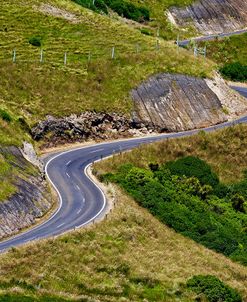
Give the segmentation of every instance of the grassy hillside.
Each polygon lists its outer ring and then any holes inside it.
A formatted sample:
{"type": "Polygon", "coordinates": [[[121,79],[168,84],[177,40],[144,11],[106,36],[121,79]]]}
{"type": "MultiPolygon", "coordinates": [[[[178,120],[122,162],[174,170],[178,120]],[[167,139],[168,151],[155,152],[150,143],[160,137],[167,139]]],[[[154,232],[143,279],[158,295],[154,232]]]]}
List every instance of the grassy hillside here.
{"type": "Polygon", "coordinates": [[[239,125],[208,134],[203,131],[193,137],[168,140],[148,146],[144,146],[130,152],[115,156],[105,161],[95,164],[95,171],[105,180],[118,183],[140,204],[163,222],[179,232],[212,249],[222,253],[246,265],[247,261],[247,238],[246,234],[247,218],[246,213],[247,207],[246,154],[246,141],[247,125],[239,125]]]}
{"type": "Polygon", "coordinates": [[[242,179],[247,166],[247,159],[246,155],[247,145],[247,125],[243,124],[237,126],[231,127],[208,134],[202,131],[196,136],[185,138],[166,140],[161,142],[140,147],[130,152],[125,153],[120,156],[118,155],[96,164],[96,169],[101,173],[105,173],[117,171],[117,168],[123,164],[128,162],[143,168],[147,168],[149,163],[157,163],[161,164],[179,158],[192,155],[197,156],[210,164],[214,171],[219,175],[220,181],[227,183],[231,183],[236,181],[236,174],[238,180],[242,179]]]}
{"type": "Polygon", "coordinates": [[[90,228],[70,233],[59,238],[52,239],[15,249],[4,255],[0,255],[0,301],[31,301],[24,300],[23,296],[38,297],[38,301],[61,301],[56,299],[45,300],[42,296],[59,297],[66,298],[70,301],[78,297],[80,301],[164,301],[192,301],[196,295],[186,289],[185,284],[191,276],[201,274],[211,274],[217,276],[223,281],[237,290],[246,298],[247,294],[246,268],[233,262],[221,255],[213,252],[176,233],[159,222],[146,211],[138,206],[129,198],[120,191],[115,190],[116,207],[107,220],[90,228]],[[16,300],[3,300],[3,296],[7,294],[16,300]]]}
{"type": "Polygon", "coordinates": [[[16,185],[19,184],[20,179],[27,179],[38,174],[38,170],[33,166],[21,157],[16,155],[13,149],[6,147],[0,147],[0,183],[1,181],[0,190],[0,202],[7,200],[9,197],[17,191],[16,185]]]}
{"type": "Polygon", "coordinates": [[[84,110],[100,110],[130,113],[132,105],[129,95],[129,90],[152,74],[162,71],[183,73],[200,76],[210,76],[214,66],[212,62],[201,59],[195,60],[192,55],[184,50],[177,52],[174,43],[160,41],[160,49],[157,50],[156,39],[142,34],[137,30],[108,17],[99,15],[72,2],[59,0],[45,1],[34,0],[17,2],[12,0],[0,2],[1,15],[0,24],[1,35],[0,68],[0,107],[17,116],[23,116],[28,123],[32,125],[47,114],[51,114],[59,116],[80,112],[84,110]],[[115,59],[111,60],[112,46],[115,46],[115,59]],[[43,52],[43,64],[39,64],[41,47],[43,52]],[[14,50],[16,50],[16,63],[11,62],[14,50]],[[41,43],[40,47],[34,46],[34,38],[41,43]],[[64,55],[67,51],[67,65],[64,67],[64,55]]]}
{"type": "Polygon", "coordinates": [[[194,27],[180,29],[173,26],[169,21],[167,17],[167,11],[170,7],[175,6],[181,7],[182,6],[186,6],[194,2],[191,0],[157,0],[159,1],[147,0],[142,1],[136,0],[129,1],[121,0],[98,0],[94,1],[94,5],[90,0],[72,0],[75,2],[85,7],[97,12],[107,14],[139,29],[149,35],[157,36],[157,29],[160,36],[166,39],[171,39],[176,40],[178,32],[180,34],[180,38],[185,38],[191,36],[195,36],[196,34],[194,27]],[[128,21],[132,20],[136,22],[128,21]]]}
{"type": "Polygon", "coordinates": [[[220,38],[214,41],[200,42],[199,45],[202,46],[207,46],[207,54],[208,56],[219,64],[223,64],[235,62],[237,61],[243,64],[247,64],[247,33],[243,34],[225,38],[220,38]]]}
{"type": "Polygon", "coordinates": [[[247,81],[247,33],[243,34],[222,39],[218,39],[214,41],[200,42],[199,45],[201,47],[207,46],[207,56],[211,59],[218,63],[222,73],[225,77],[232,80],[247,81]]]}
{"type": "Polygon", "coordinates": [[[157,0],[159,1],[151,0],[145,0],[143,1],[135,0],[130,2],[132,2],[140,5],[140,3],[146,7],[150,10],[152,21],[148,24],[154,28],[160,28],[159,34],[165,39],[177,40],[177,36],[179,33],[180,39],[184,39],[190,37],[196,36],[196,31],[194,27],[184,28],[182,30],[173,26],[167,19],[166,14],[167,9],[173,6],[185,6],[189,5],[195,1],[193,0],[157,0]]]}

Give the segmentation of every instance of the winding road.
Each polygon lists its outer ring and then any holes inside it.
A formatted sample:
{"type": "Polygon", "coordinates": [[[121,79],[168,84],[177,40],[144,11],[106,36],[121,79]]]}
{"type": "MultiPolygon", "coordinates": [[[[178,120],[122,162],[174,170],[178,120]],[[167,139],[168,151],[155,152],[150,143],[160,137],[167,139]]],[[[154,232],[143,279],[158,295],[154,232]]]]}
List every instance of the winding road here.
{"type": "Polygon", "coordinates": [[[197,42],[204,41],[208,41],[215,40],[217,38],[223,38],[232,36],[236,35],[240,35],[246,33],[247,33],[247,29],[244,29],[236,31],[227,33],[215,34],[199,37],[191,38],[189,39],[176,42],[179,46],[187,46],[192,40],[197,42]]]}
{"type": "MultiPolygon", "coordinates": [[[[0,253],[10,248],[35,240],[58,235],[70,230],[84,226],[90,223],[101,215],[106,208],[107,204],[106,199],[101,189],[92,181],[87,173],[87,169],[91,163],[95,161],[113,154],[132,149],[140,145],[157,141],[164,139],[188,136],[198,133],[199,130],[194,130],[190,131],[165,134],[154,136],[122,140],[97,144],[90,146],[74,149],[56,154],[46,160],[45,167],[47,177],[54,187],[59,196],[59,206],[55,213],[46,221],[41,224],[7,240],[0,242],[0,253]]],[[[243,123],[247,123],[247,115],[235,121],[229,122],[203,129],[208,132],[235,124],[243,123]]],[[[237,90],[247,97],[247,88],[236,87],[237,90]]]]}

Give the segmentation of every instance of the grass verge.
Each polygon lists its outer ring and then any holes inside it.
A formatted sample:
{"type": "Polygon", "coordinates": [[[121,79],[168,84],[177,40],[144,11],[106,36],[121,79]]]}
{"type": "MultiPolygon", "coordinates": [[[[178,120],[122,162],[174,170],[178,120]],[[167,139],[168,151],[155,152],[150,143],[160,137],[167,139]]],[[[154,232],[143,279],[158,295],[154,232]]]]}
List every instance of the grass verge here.
{"type": "Polygon", "coordinates": [[[17,292],[21,295],[30,295],[34,297],[47,294],[60,296],[72,300],[77,298],[83,301],[141,301],[145,299],[149,301],[193,301],[194,294],[187,290],[185,285],[188,279],[194,275],[203,274],[215,275],[229,285],[237,289],[246,299],[247,293],[246,268],[232,262],[223,256],[206,249],[190,240],[176,233],[162,224],[145,210],[140,207],[122,192],[116,189],[117,206],[106,221],[86,229],[70,233],[57,238],[43,241],[15,249],[6,254],[0,256],[0,274],[1,294],[7,294],[12,295],[17,292]]]}

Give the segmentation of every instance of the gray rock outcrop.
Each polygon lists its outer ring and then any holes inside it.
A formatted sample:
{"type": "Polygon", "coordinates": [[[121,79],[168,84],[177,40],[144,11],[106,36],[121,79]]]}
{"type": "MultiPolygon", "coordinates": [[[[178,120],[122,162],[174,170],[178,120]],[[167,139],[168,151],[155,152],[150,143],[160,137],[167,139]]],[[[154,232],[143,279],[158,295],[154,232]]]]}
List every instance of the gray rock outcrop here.
{"type": "Polygon", "coordinates": [[[74,115],[62,118],[57,118],[49,116],[43,121],[39,122],[31,131],[32,135],[35,140],[40,140],[42,139],[44,147],[49,147],[63,143],[83,141],[89,139],[93,140],[102,139],[112,139],[122,137],[128,137],[135,134],[152,132],[153,127],[147,128],[145,124],[141,122],[134,123],[132,120],[122,115],[114,113],[107,113],[85,112],[78,116],[74,115]]]}
{"type": "Polygon", "coordinates": [[[15,147],[0,147],[0,153],[2,157],[6,158],[13,168],[19,170],[12,182],[12,184],[16,186],[17,190],[8,200],[0,201],[0,239],[15,234],[21,230],[35,223],[36,219],[42,217],[50,208],[52,203],[50,194],[48,194],[46,183],[39,172],[31,166],[31,165],[22,155],[21,151],[15,147]]]}
{"type": "Polygon", "coordinates": [[[136,122],[144,122],[154,126],[155,128],[159,128],[163,131],[179,131],[205,127],[220,123],[226,121],[228,118],[224,112],[221,102],[217,96],[208,86],[204,79],[191,77],[182,75],[160,74],[150,78],[132,91],[132,95],[135,105],[135,109],[134,118],[136,122]]]}
{"type": "Polygon", "coordinates": [[[35,166],[39,168],[40,172],[44,172],[44,166],[43,162],[39,159],[32,144],[27,142],[23,142],[23,148],[20,150],[24,158],[35,166]]]}
{"type": "Polygon", "coordinates": [[[176,24],[180,26],[189,26],[192,22],[200,32],[204,34],[214,34],[226,32],[230,32],[238,30],[247,27],[247,0],[199,0],[188,6],[184,8],[172,7],[169,11],[175,21],[176,24]]]}
{"type": "Polygon", "coordinates": [[[115,113],[107,113],[85,112],[78,116],[74,115],[62,118],[57,118],[49,116],[43,121],[39,122],[31,131],[32,135],[35,140],[42,140],[43,147],[49,147],[63,143],[72,142],[84,141],[88,139],[111,139],[155,132],[165,132],[180,131],[211,126],[229,120],[247,112],[247,101],[228,87],[224,80],[217,75],[213,80],[197,78],[183,75],[169,74],[159,74],[150,78],[131,91],[131,95],[134,105],[134,109],[131,119],[115,113]]]}

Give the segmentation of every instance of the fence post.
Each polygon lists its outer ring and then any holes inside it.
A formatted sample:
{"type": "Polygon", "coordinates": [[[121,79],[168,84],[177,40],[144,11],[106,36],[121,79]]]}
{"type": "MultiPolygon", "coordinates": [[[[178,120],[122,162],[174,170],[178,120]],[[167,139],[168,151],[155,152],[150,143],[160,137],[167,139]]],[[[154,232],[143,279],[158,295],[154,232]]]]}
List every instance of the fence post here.
{"type": "Polygon", "coordinates": [[[197,54],[197,47],[194,47],[194,55],[196,58],[197,54]]]}
{"type": "Polygon", "coordinates": [[[160,35],[160,27],[158,27],[157,30],[156,35],[158,39],[160,35]]]}
{"type": "Polygon", "coordinates": [[[204,57],[206,58],[207,53],[207,49],[205,45],[204,50],[204,57]]]}
{"type": "Polygon", "coordinates": [[[41,49],[40,54],[40,63],[43,63],[43,49],[41,49]]]}
{"type": "Polygon", "coordinates": [[[12,59],[14,64],[16,61],[16,50],[14,50],[13,53],[13,58],[12,59]]]}
{"type": "Polygon", "coordinates": [[[158,39],[157,38],[156,45],[156,50],[159,50],[160,48],[160,43],[158,39]]]}
{"type": "Polygon", "coordinates": [[[112,47],[111,58],[114,59],[115,57],[115,47],[112,47]]]}
{"type": "Polygon", "coordinates": [[[177,51],[179,51],[179,46],[180,48],[179,44],[179,40],[180,38],[178,33],[177,38],[177,43],[176,41],[177,45],[177,51]]]}
{"type": "Polygon", "coordinates": [[[65,52],[64,57],[64,65],[67,65],[67,52],[65,52]]]}
{"type": "Polygon", "coordinates": [[[138,43],[136,45],[136,53],[139,53],[140,49],[140,47],[138,43]]]}

